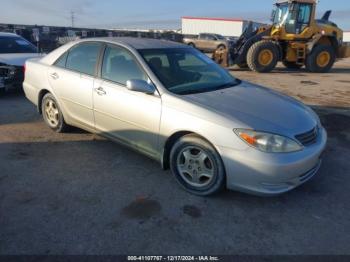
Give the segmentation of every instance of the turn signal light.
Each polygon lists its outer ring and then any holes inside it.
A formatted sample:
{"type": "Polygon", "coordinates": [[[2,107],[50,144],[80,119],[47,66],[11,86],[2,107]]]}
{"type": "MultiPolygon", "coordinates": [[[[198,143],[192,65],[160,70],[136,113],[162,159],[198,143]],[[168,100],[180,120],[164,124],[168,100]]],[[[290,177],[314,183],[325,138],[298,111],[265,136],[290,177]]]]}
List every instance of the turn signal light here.
{"type": "Polygon", "coordinates": [[[253,137],[245,133],[241,133],[239,134],[241,138],[247,142],[248,144],[255,145],[257,141],[256,138],[253,137]]]}

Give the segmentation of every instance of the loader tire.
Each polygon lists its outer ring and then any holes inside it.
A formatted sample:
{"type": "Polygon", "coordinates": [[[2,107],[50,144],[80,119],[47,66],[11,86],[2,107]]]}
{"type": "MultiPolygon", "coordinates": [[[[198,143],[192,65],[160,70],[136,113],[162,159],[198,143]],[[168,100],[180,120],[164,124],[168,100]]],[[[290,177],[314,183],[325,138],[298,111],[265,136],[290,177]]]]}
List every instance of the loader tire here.
{"type": "Polygon", "coordinates": [[[333,66],[336,59],[336,55],[335,51],[333,47],[328,45],[317,45],[307,57],[305,65],[307,70],[314,73],[325,73],[330,71],[333,66]]]}
{"type": "Polygon", "coordinates": [[[250,69],[253,71],[261,73],[269,72],[273,70],[276,66],[278,61],[279,55],[279,51],[275,43],[271,41],[266,40],[262,40],[252,45],[248,51],[247,56],[247,63],[250,69]]]}
{"type": "Polygon", "coordinates": [[[302,65],[295,63],[297,62],[292,62],[284,61],[282,62],[285,67],[289,69],[298,69],[302,68],[302,65]]]}

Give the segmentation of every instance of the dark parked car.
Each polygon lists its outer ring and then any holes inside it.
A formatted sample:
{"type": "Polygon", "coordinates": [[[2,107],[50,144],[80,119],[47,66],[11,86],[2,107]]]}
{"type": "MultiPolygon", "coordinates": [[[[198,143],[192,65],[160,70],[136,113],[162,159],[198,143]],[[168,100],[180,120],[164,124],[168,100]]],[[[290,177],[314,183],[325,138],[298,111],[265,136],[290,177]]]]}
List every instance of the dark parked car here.
{"type": "Polygon", "coordinates": [[[15,34],[9,33],[0,33],[0,92],[3,92],[14,89],[21,89],[24,78],[24,64],[27,59],[42,56],[38,52],[36,47],[32,44],[23,38],[15,34]]]}

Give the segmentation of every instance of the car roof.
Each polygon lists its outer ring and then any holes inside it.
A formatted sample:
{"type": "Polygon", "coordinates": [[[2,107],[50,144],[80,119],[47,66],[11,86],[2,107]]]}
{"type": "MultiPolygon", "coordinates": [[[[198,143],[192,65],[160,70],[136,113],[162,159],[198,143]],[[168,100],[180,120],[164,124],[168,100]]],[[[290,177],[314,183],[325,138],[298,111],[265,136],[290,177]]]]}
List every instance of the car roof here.
{"type": "Polygon", "coordinates": [[[144,38],[128,37],[102,37],[100,38],[89,38],[82,40],[82,42],[87,41],[99,41],[126,45],[138,50],[143,49],[152,49],[173,48],[187,48],[188,46],[181,43],[179,43],[171,41],[155,39],[144,38]]]}
{"type": "Polygon", "coordinates": [[[20,36],[14,33],[2,32],[0,32],[0,36],[3,37],[20,37],[20,36]]]}

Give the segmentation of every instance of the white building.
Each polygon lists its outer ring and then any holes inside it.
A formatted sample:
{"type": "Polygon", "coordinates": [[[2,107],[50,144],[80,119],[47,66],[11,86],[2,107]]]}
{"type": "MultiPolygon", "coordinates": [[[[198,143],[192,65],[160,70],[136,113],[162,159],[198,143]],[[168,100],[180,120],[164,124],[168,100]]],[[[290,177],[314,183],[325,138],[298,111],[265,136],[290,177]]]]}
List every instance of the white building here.
{"type": "Polygon", "coordinates": [[[345,31],[343,34],[343,41],[346,42],[350,43],[350,31],[345,31]]]}
{"type": "MultiPolygon", "coordinates": [[[[245,20],[239,19],[213,18],[195,17],[182,17],[182,34],[187,35],[197,35],[201,33],[212,33],[219,34],[225,36],[236,37],[240,36],[248,24],[250,22],[245,20]]],[[[254,27],[258,27],[264,24],[254,22],[254,27]]]]}

